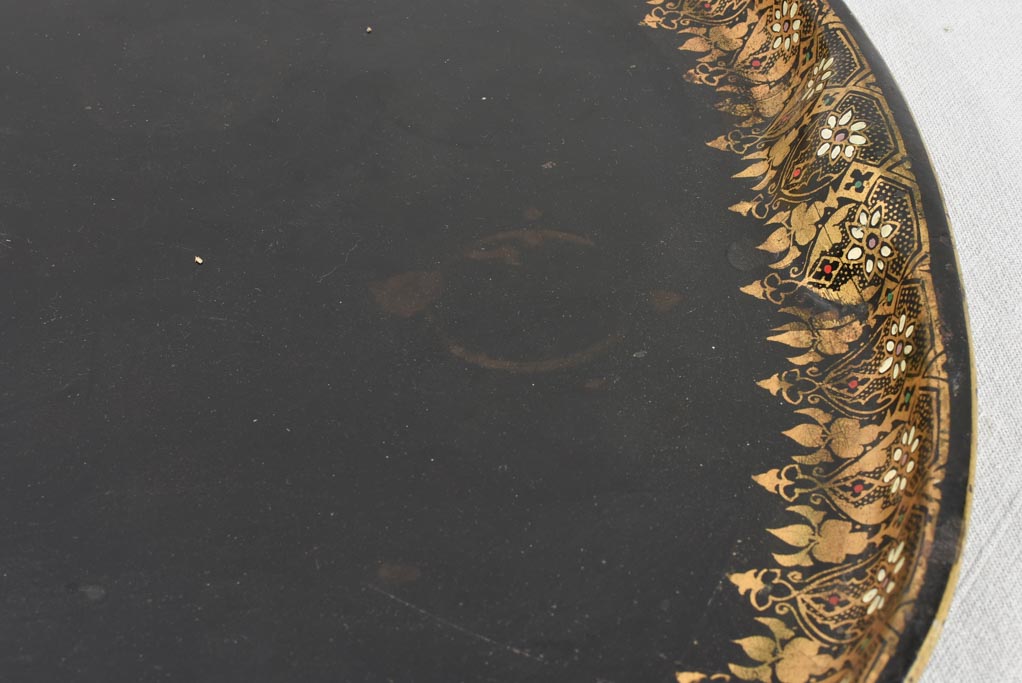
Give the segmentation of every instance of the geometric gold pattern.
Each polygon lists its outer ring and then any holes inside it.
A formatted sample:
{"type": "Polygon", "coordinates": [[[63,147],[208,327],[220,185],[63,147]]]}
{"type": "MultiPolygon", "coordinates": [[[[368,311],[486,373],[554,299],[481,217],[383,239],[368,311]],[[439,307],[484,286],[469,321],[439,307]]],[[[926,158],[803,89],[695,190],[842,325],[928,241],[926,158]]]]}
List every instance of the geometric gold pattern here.
{"type": "Polygon", "coordinates": [[[763,531],[776,541],[775,551],[758,566],[728,577],[749,606],[748,630],[718,673],[678,672],[678,682],[731,681],[856,683],[875,681],[889,662],[921,586],[934,540],[942,477],[948,455],[949,389],[939,317],[930,272],[930,246],[919,186],[887,102],[853,37],[824,0],[650,0],[645,26],[676,33],[693,62],[686,79],[716,89],[720,109],[734,115],[734,126],[709,145],[740,156],[749,166],[736,176],[747,197],[732,207],[762,229],[760,249],[772,255],[771,273],[742,289],[775,308],[788,320],[765,336],[791,350],[787,365],[758,385],[792,405],[791,456],[769,472],[749,473],[757,483],[777,496],[779,512],[789,515],[788,523],[763,531]]]}

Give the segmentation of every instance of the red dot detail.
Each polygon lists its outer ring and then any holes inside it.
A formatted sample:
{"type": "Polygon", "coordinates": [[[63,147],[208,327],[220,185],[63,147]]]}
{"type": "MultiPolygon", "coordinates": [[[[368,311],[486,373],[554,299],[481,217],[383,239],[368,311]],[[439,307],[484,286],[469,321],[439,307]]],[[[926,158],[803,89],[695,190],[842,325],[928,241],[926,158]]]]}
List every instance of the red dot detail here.
{"type": "Polygon", "coordinates": [[[837,594],[833,594],[829,596],[828,601],[831,605],[835,606],[839,604],[840,602],[840,598],[837,594]]]}
{"type": "Polygon", "coordinates": [[[857,388],[859,384],[858,379],[854,379],[848,382],[848,384],[849,388],[853,389],[853,390],[857,388]]]}
{"type": "Polygon", "coordinates": [[[823,268],[824,273],[828,274],[832,273],[833,269],[832,265],[828,264],[825,264],[823,268]]]}
{"type": "Polygon", "coordinates": [[[853,486],[853,491],[857,494],[861,493],[864,489],[864,485],[860,483],[858,483],[853,486]]]}
{"type": "Polygon", "coordinates": [[[752,61],[751,59],[751,65],[755,68],[759,68],[762,64],[761,60],[757,59],[753,59],[752,61]]]}
{"type": "Polygon", "coordinates": [[[797,168],[792,172],[792,177],[796,179],[800,177],[802,173],[802,169],[801,168],[797,168]]]}

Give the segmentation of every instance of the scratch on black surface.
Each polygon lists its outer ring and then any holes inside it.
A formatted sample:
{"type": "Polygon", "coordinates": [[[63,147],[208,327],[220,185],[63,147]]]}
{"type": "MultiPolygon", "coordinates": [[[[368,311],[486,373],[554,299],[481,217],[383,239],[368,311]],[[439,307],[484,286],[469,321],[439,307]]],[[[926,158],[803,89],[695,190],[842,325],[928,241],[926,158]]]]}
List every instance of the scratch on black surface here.
{"type": "Polygon", "coordinates": [[[417,606],[391,593],[371,584],[365,584],[367,588],[385,597],[434,621],[439,624],[478,640],[520,656],[542,663],[546,663],[545,659],[540,655],[533,654],[523,649],[504,643],[495,640],[466,628],[417,606]]]}
{"type": "Polygon", "coordinates": [[[318,277],[317,282],[322,283],[327,278],[334,274],[342,265],[346,265],[351,255],[360,244],[361,240],[357,240],[346,253],[343,263],[337,265],[329,271],[318,277]]]}

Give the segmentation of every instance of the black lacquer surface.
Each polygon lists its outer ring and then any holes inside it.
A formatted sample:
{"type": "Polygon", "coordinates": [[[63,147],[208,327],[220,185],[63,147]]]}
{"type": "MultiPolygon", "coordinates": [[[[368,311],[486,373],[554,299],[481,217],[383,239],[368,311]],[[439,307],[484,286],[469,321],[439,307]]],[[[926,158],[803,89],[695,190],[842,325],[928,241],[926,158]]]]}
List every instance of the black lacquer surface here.
{"type": "Polygon", "coordinates": [[[738,289],[767,268],[749,222],[728,210],[741,162],[704,145],[729,125],[708,91],[684,82],[673,39],[637,26],[643,4],[629,1],[205,2],[7,2],[0,10],[0,345],[0,679],[15,681],[670,681],[676,668],[709,668],[725,658],[748,610],[724,577],[767,552],[764,532],[784,511],[749,475],[775,465],[791,409],[755,386],[785,355],[763,341],[777,314],[738,289]]]}

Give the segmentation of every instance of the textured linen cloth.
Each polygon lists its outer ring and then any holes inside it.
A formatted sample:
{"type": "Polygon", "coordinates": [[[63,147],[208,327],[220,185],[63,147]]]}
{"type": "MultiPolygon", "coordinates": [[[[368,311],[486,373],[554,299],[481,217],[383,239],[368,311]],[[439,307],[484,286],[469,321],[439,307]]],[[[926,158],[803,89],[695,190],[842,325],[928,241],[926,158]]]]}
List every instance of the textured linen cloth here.
{"type": "Polygon", "coordinates": [[[1022,152],[1019,148],[1022,101],[1022,78],[1018,63],[1022,50],[1022,0],[967,2],[960,0],[846,0],[894,75],[918,123],[944,193],[968,300],[978,393],[978,440],[973,503],[960,578],[945,629],[923,678],[923,683],[1022,682],[1018,653],[1022,645],[1022,341],[1022,279],[1015,273],[1022,262],[1022,152]]]}

